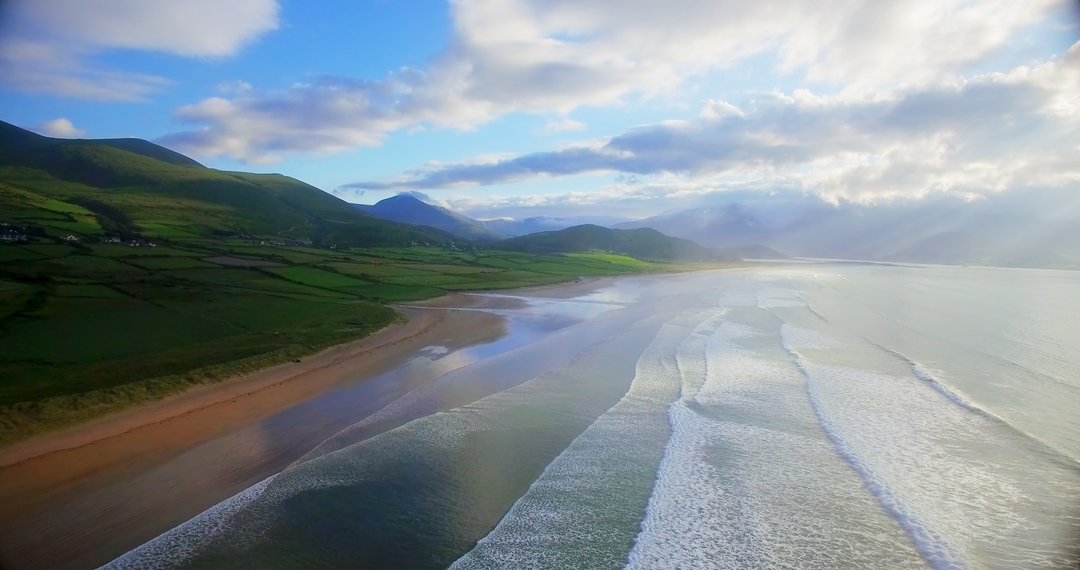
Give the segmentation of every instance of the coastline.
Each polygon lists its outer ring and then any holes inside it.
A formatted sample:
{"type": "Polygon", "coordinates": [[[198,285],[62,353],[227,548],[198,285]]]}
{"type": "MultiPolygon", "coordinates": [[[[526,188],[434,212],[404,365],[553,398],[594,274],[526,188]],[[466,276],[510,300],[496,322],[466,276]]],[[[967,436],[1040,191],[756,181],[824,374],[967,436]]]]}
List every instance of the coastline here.
{"type": "MultiPolygon", "coordinates": [[[[267,424],[344,391],[366,388],[372,379],[399,369],[433,345],[459,348],[496,341],[507,334],[507,319],[489,312],[460,310],[454,308],[510,309],[521,305],[517,295],[557,298],[581,296],[612,282],[614,278],[594,279],[495,292],[494,297],[455,293],[395,308],[409,317],[362,339],[329,348],[295,363],[288,363],[192,389],[146,405],[125,410],[0,449],[0,568],[96,568],[240,491],[276,473],[364,414],[349,419],[345,424],[309,411],[300,411],[290,427],[267,437],[267,424]]],[[[378,394],[371,396],[377,409],[400,395],[378,394]]]]}
{"type": "MultiPolygon", "coordinates": [[[[504,318],[485,312],[452,310],[438,305],[484,305],[482,298],[453,294],[431,300],[434,306],[394,307],[409,317],[406,323],[395,323],[368,337],[330,348],[295,363],[289,363],[193,389],[144,406],[136,407],[53,433],[42,435],[0,450],[0,568],[84,568],[97,566],[277,471],[308,451],[312,437],[327,437],[341,428],[317,418],[306,418],[305,427],[266,446],[256,428],[277,415],[338,389],[362,385],[368,380],[395,369],[418,355],[425,346],[447,344],[448,340],[459,347],[496,340],[507,333],[504,318]]],[[[493,305],[506,306],[506,300],[491,299],[493,305]]]]}
{"type": "Polygon", "coordinates": [[[55,453],[70,451],[108,439],[118,437],[147,426],[164,422],[261,391],[274,389],[329,366],[334,366],[387,346],[405,342],[425,332],[439,321],[433,314],[402,307],[394,307],[409,317],[405,323],[393,323],[371,335],[351,342],[333,346],[299,361],[264,368],[252,373],[235,376],[216,383],[197,386],[154,402],[126,409],[53,432],[42,434],[0,449],[0,471],[24,462],[55,453]]]}
{"type": "MultiPolygon", "coordinates": [[[[0,483],[4,471],[22,463],[57,453],[69,452],[217,406],[267,391],[279,390],[300,379],[314,375],[315,379],[298,397],[314,397],[341,384],[321,382],[326,377],[316,372],[331,367],[339,367],[360,357],[379,354],[376,358],[385,359],[391,355],[377,353],[407,343],[401,350],[416,352],[413,342],[446,319],[452,307],[476,303],[479,295],[490,293],[512,297],[518,295],[565,299],[579,296],[614,282],[618,277],[596,277],[577,282],[570,282],[482,292],[478,294],[454,293],[405,305],[393,305],[394,309],[408,317],[405,322],[395,322],[366,337],[330,347],[295,362],[280,364],[189,389],[152,402],[125,409],[51,432],[44,433],[0,448],[0,483]]],[[[485,308],[499,308],[500,302],[490,299],[485,304],[485,308]]],[[[373,374],[366,374],[353,382],[361,382],[373,374]]],[[[291,405],[303,400],[292,400],[282,404],[291,405]]],[[[259,414],[255,413],[246,419],[251,420],[259,414]]]]}

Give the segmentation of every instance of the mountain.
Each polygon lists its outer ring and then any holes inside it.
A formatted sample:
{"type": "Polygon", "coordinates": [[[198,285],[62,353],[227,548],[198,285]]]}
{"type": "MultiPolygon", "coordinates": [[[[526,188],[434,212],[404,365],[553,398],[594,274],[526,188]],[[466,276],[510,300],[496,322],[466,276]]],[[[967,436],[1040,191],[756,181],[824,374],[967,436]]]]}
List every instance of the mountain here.
{"type": "Polygon", "coordinates": [[[1067,190],[1046,189],[990,195],[974,201],[946,196],[872,204],[826,203],[815,197],[797,195],[733,196],[733,201],[713,207],[672,212],[615,226],[622,229],[650,228],[712,247],[735,247],[759,243],[796,256],[955,264],[979,264],[1024,267],[1080,268],[1080,196],[1067,190]]]}
{"type": "Polygon", "coordinates": [[[721,208],[704,208],[687,210],[664,214],[643,220],[618,224],[614,227],[620,229],[630,229],[650,227],[665,233],[682,237],[693,235],[705,240],[700,242],[725,247],[757,243],[768,237],[763,222],[756,217],[754,212],[742,204],[735,203],[721,208]]]}
{"type": "Polygon", "coordinates": [[[409,194],[400,194],[381,201],[373,205],[355,205],[360,209],[366,212],[385,219],[401,223],[433,227],[470,240],[489,241],[503,238],[503,234],[487,227],[484,223],[472,219],[446,208],[427,203],[409,194]]]}
{"type": "Polygon", "coordinates": [[[541,232],[508,239],[494,246],[502,250],[544,254],[549,253],[565,253],[598,250],[626,255],[644,260],[661,261],[738,261],[746,257],[762,257],[783,258],[783,254],[759,246],[718,250],[703,247],[689,240],[670,237],[651,229],[617,230],[594,225],[581,225],[557,231],[541,232]]]}
{"type": "Polygon", "coordinates": [[[615,224],[625,221],[625,218],[619,218],[608,216],[589,216],[567,217],[538,216],[517,220],[510,218],[505,218],[481,221],[484,226],[500,234],[511,236],[517,236],[546,231],[555,231],[579,225],[588,224],[610,227],[615,224]]]}
{"type": "Polygon", "coordinates": [[[84,236],[127,233],[159,238],[240,235],[257,235],[353,245],[399,245],[419,241],[447,243],[454,237],[439,230],[397,224],[360,211],[352,205],[303,182],[282,175],[229,172],[208,168],[181,154],[141,139],[75,140],[48,138],[0,121],[0,221],[20,223],[58,234],[66,232],[84,236]]]}

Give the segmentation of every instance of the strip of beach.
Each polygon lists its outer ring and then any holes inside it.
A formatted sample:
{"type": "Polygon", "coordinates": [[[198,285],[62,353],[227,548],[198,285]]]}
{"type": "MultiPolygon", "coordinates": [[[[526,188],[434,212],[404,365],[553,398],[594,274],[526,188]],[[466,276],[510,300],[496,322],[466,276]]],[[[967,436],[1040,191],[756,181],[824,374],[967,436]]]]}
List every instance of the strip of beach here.
{"type": "MultiPolygon", "coordinates": [[[[409,318],[353,343],[336,346],[308,358],[199,388],[147,405],[0,449],[0,568],[82,569],[98,567],[244,489],[276,473],[333,434],[395,400],[425,378],[412,378],[362,391],[367,381],[398,369],[434,345],[451,350],[494,341],[506,334],[506,320],[490,312],[452,310],[463,307],[487,309],[510,308],[521,301],[499,296],[451,295],[397,309],[409,318]],[[332,395],[355,387],[357,400],[336,406],[332,395]]],[[[602,280],[510,292],[566,298],[583,294],[610,281],[602,280]]]]}

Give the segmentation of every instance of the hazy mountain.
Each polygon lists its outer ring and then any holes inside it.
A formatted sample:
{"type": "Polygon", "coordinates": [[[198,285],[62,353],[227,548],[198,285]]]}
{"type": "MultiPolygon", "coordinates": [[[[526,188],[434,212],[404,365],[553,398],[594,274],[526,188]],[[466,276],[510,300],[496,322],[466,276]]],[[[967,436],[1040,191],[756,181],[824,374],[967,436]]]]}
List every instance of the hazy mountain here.
{"type": "Polygon", "coordinates": [[[786,256],[763,246],[750,246],[742,248],[718,249],[705,248],[689,240],[671,237],[651,229],[616,230],[594,225],[581,225],[557,231],[535,233],[505,240],[497,245],[498,249],[536,253],[565,253],[598,250],[622,254],[645,260],[666,261],[737,261],[745,258],[764,257],[781,258],[786,256]]]}
{"type": "Polygon", "coordinates": [[[427,203],[412,195],[403,193],[383,200],[373,205],[355,205],[361,210],[391,221],[437,228],[463,238],[480,241],[501,239],[504,235],[496,230],[489,228],[483,223],[443,207],[427,203]]]}
{"type": "Polygon", "coordinates": [[[719,208],[702,208],[673,212],[642,220],[618,224],[613,227],[620,229],[629,229],[649,227],[670,235],[685,237],[704,244],[726,247],[759,243],[768,237],[768,233],[762,223],[749,208],[741,204],[735,203],[719,208]]]}
{"type": "Polygon", "coordinates": [[[498,233],[510,236],[517,236],[546,231],[555,231],[579,225],[587,224],[608,227],[618,223],[626,221],[627,219],[609,216],[583,216],[567,217],[537,216],[518,220],[511,218],[504,218],[489,220],[485,220],[481,222],[484,226],[498,233]]]}
{"type": "Polygon", "coordinates": [[[749,197],[749,205],[741,200],[706,208],[673,212],[615,226],[624,229],[647,227],[711,247],[732,247],[760,243],[797,256],[885,260],[934,263],[961,263],[1037,267],[1080,268],[1080,197],[1065,191],[1032,191],[1021,193],[1004,193],[973,201],[944,196],[871,205],[844,203],[833,206],[814,197],[789,195],[749,197]]]}

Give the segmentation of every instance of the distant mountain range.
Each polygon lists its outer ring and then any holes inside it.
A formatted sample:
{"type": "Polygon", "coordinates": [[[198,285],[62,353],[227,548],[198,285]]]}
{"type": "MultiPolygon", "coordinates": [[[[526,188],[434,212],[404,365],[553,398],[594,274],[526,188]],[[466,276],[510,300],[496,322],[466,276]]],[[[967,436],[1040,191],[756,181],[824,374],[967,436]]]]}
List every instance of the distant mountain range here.
{"type": "Polygon", "coordinates": [[[0,221],[7,223],[6,233],[35,232],[58,239],[70,235],[76,239],[102,239],[120,235],[125,241],[145,238],[170,239],[230,238],[279,240],[326,245],[361,246],[468,243],[508,250],[550,253],[595,250],[613,251],[651,260],[676,260],[739,259],[740,251],[717,252],[682,239],[670,238],[652,230],[616,231],[591,224],[561,229],[575,219],[540,217],[520,221],[481,222],[409,195],[399,195],[370,206],[353,205],[293,178],[280,175],[220,171],[205,166],[181,154],[140,139],[74,140],[45,137],[0,121],[0,221]],[[553,227],[561,230],[501,241],[507,233],[553,227]]]}
{"type": "Polygon", "coordinates": [[[670,237],[652,229],[614,230],[593,224],[576,224],[573,218],[535,217],[519,221],[508,219],[481,221],[470,218],[446,208],[427,202],[409,193],[403,193],[370,205],[355,205],[358,209],[396,222],[434,227],[465,239],[490,243],[490,247],[502,250],[544,254],[598,250],[624,254],[641,259],[661,261],[737,261],[745,258],[781,258],[786,256],[767,247],[755,245],[720,250],[702,247],[690,240],[670,237]],[[525,233],[505,240],[511,233],[525,233]]]}
{"type": "Polygon", "coordinates": [[[396,222],[433,227],[466,239],[478,241],[490,241],[504,238],[504,234],[487,226],[482,222],[470,218],[446,208],[427,203],[409,194],[400,194],[381,201],[373,205],[354,205],[359,209],[382,218],[396,222]]]}
{"type": "Polygon", "coordinates": [[[579,225],[589,224],[610,227],[627,219],[608,216],[585,216],[567,217],[537,216],[518,220],[511,218],[506,218],[487,220],[480,222],[490,229],[508,236],[517,236],[546,231],[555,231],[579,225]]]}
{"type": "Polygon", "coordinates": [[[542,254],[579,252],[596,250],[626,255],[644,260],[665,261],[740,261],[745,258],[785,258],[783,254],[762,246],[751,246],[721,249],[705,248],[689,240],[670,237],[651,229],[617,230],[594,225],[581,225],[557,231],[541,232],[508,239],[497,244],[497,249],[542,254]]]}
{"type": "Polygon", "coordinates": [[[874,205],[844,203],[834,206],[811,196],[768,196],[746,202],[735,201],[715,207],[678,211],[614,226],[621,229],[651,228],[669,235],[692,240],[707,247],[735,247],[759,243],[795,256],[960,264],[979,264],[1025,267],[1080,268],[1080,197],[1066,191],[1044,190],[999,194],[971,202],[947,196],[874,205]]]}
{"type": "Polygon", "coordinates": [[[370,205],[355,205],[361,210],[391,221],[437,228],[466,239],[481,241],[490,241],[512,236],[520,236],[538,232],[559,230],[578,225],[589,224],[606,226],[625,221],[627,219],[605,216],[559,217],[539,216],[518,220],[511,218],[503,218],[488,220],[477,220],[431,202],[421,193],[403,193],[370,205]]]}

